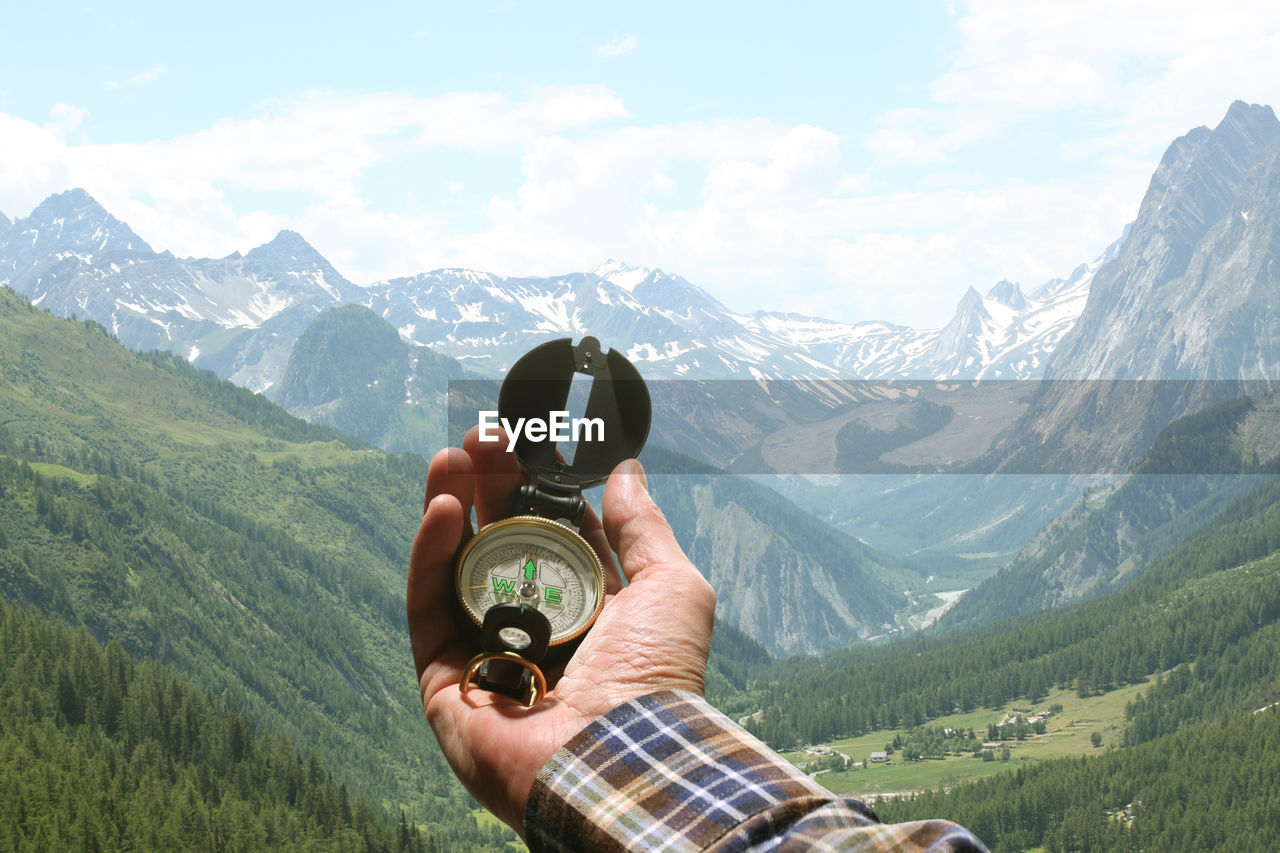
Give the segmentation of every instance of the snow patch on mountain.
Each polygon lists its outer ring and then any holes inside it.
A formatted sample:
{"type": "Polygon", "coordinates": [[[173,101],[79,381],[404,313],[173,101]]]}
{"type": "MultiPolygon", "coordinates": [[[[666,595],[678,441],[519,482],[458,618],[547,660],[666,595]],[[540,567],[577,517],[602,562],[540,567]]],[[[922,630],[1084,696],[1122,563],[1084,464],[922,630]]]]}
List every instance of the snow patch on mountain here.
{"type": "Polygon", "coordinates": [[[625,263],[611,259],[593,268],[590,272],[608,281],[615,286],[629,293],[633,292],[636,287],[652,275],[652,270],[644,267],[628,267],[625,263]]]}

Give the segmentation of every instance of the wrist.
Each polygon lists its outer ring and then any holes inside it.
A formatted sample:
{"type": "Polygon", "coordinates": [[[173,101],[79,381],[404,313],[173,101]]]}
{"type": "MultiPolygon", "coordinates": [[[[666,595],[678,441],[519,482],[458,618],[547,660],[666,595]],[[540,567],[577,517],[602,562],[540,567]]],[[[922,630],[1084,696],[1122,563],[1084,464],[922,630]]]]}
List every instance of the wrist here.
{"type": "Polygon", "coordinates": [[[663,690],[622,703],[572,737],[540,771],[531,790],[525,813],[525,838],[531,849],[600,850],[644,849],[677,838],[674,849],[701,850],[757,812],[796,798],[829,800],[833,796],[711,706],[698,694],[681,690],[663,690]]]}

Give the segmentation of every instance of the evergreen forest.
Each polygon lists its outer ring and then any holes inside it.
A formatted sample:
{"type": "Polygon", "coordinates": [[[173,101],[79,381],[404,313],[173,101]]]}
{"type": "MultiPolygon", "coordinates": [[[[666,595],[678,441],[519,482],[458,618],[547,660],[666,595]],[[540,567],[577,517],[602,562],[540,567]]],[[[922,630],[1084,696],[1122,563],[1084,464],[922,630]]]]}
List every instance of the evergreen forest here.
{"type": "Polygon", "coordinates": [[[251,719],[152,661],[135,662],[114,639],[103,647],[82,628],[76,631],[0,599],[0,788],[6,792],[0,818],[0,849],[23,851],[76,850],[195,850],[428,851],[449,849],[445,841],[410,824],[402,811],[393,825],[368,798],[356,797],[321,766],[313,752],[306,756],[284,736],[257,733],[251,719]]]}

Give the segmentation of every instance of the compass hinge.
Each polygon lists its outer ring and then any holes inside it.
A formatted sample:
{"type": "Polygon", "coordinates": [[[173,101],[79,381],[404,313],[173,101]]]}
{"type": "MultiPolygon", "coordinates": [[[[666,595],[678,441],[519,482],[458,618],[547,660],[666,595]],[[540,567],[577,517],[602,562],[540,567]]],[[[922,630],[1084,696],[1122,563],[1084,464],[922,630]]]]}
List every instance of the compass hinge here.
{"type": "Polygon", "coordinates": [[[516,509],[518,514],[528,514],[537,509],[546,510],[552,513],[554,518],[565,518],[575,525],[580,527],[585,516],[587,502],[578,494],[557,494],[546,492],[534,485],[525,485],[520,488],[516,509]]]}

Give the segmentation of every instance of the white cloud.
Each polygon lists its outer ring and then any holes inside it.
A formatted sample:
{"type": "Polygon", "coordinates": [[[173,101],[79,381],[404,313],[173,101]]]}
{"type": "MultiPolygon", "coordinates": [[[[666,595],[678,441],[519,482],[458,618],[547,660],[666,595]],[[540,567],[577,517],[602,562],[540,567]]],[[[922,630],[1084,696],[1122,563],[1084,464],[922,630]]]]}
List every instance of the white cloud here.
{"type": "Polygon", "coordinates": [[[450,242],[453,231],[447,219],[429,214],[413,214],[374,208],[355,196],[325,200],[309,207],[300,219],[286,226],[301,233],[342,273],[358,283],[365,284],[377,280],[414,274],[454,264],[454,258],[444,249],[450,242]]]}
{"type": "Polygon", "coordinates": [[[72,186],[68,168],[68,147],[58,133],[47,127],[41,127],[22,118],[0,113],[0,207],[11,217],[23,216],[48,195],[72,186]]]}
{"type": "Polygon", "coordinates": [[[517,153],[543,134],[628,115],[617,97],[600,86],[579,87],[542,87],[533,89],[527,99],[515,102],[498,93],[458,93],[423,99],[396,93],[353,95],[313,92],[295,100],[270,104],[266,110],[250,120],[220,120],[207,129],[169,139],[145,143],[89,146],[78,154],[98,172],[114,164],[133,174],[174,181],[197,179],[228,182],[260,190],[301,190],[325,198],[356,193],[359,182],[367,170],[396,156],[441,146],[517,153]]]}
{"type": "Polygon", "coordinates": [[[134,75],[129,82],[134,85],[143,85],[152,82],[167,73],[168,69],[162,66],[156,66],[134,75]]]}
{"type": "Polygon", "coordinates": [[[921,165],[945,162],[957,150],[971,143],[991,137],[1009,123],[1009,118],[993,111],[944,109],[931,109],[912,107],[891,110],[876,117],[874,121],[875,126],[865,142],[880,163],[888,165],[908,164],[921,165]]]}
{"type": "MultiPolygon", "coordinates": [[[[182,255],[217,255],[251,247],[289,224],[278,212],[235,210],[225,201],[224,190],[301,193],[317,211],[352,209],[378,219],[360,200],[363,182],[371,169],[442,146],[517,156],[546,135],[628,116],[620,98],[602,86],[533,87],[522,100],[488,92],[452,93],[429,99],[395,93],[348,95],[312,91],[296,99],[265,104],[256,116],[242,120],[222,119],[206,128],[170,138],[139,142],[101,144],[63,139],[79,125],[85,111],[59,104],[52,123],[42,128],[18,117],[0,114],[0,206],[21,217],[48,194],[81,185],[154,245],[182,255]]],[[[373,271],[365,266],[352,275],[373,271]]]]}
{"type": "Polygon", "coordinates": [[[108,90],[117,90],[129,87],[134,87],[147,85],[167,73],[168,69],[162,66],[156,66],[134,74],[123,83],[115,80],[108,80],[103,83],[103,87],[108,90]]]}
{"type": "Polygon", "coordinates": [[[841,167],[840,141],[834,134],[817,127],[722,121],[619,130],[576,140],[560,137],[542,140],[524,159],[524,181],[518,193],[491,200],[489,228],[451,240],[449,250],[461,265],[494,268],[495,259],[503,259],[499,273],[528,274],[584,269],[608,256],[676,271],[717,294],[732,308],[793,310],[848,319],[883,319],[929,326],[943,324],[968,285],[985,289],[1007,274],[1031,286],[1067,272],[1113,240],[1137,206],[1142,184],[1130,184],[1119,198],[1103,182],[1071,180],[1033,186],[1016,183],[952,186],[914,192],[873,192],[841,167]],[[676,161],[698,164],[698,196],[681,208],[664,204],[665,181],[676,161]]]}
{"type": "MultiPolygon", "coordinates": [[[[478,265],[487,259],[503,258],[508,272],[560,271],[591,266],[613,253],[678,269],[678,259],[665,259],[668,242],[663,238],[663,224],[683,214],[660,208],[656,201],[676,189],[671,173],[676,166],[692,168],[700,177],[715,169],[748,168],[784,140],[788,129],[766,122],[753,120],[688,123],[650,127],[628,127],[575,140],[558,135],[539,139],[521,159],[524,181],[517,192],[494,197],[489,204],[489,227],[482,232],[459,236],[455,244],[463,264],[478,265]]],[[[704,197],[713,180],[699,186],[704,197]]],[[[697,204],[697,192],[690,195],[697,204]]]]}
{"type": "MultiPolygon", "coordinates": [[[[880,120],[889,130],[903,129],[899,137],[888,137],[914,151],[948,151],[998,133],[1013,123],[1050,115],[1058,117],[1075,150],[1128,147],[1140,142],[1146,148],[1159,147],[1191,127],[1221,116],[1234,99],[1273,103],[1280,94],[1280,5],[1269,0],[1205,4],[1196,0],[1082,0],[1068,4],[1050,0],[971,0],[956,4],[956,25],[962,40],[954,62],[928,88],[933,106],[911,116],[909,127],[891,113],[880,120]],[[976,122],[986,122],[985,133],[957,134],[956,129],[976,122]],[[992,113],[1002,116],[1003,121],[990,122],[992,113]]],[[[878,145],[877,152],[892,151],[891,145],[878,145]]]]}
{"type": "Polygon", "coordinates": [[[627,36],[616,41],[604,44],[597,47],[597,54],[602,57],[609,58],[619,56],[636,50],[638,46],[638,41],[636,37],[632,36],[627,36]]]}
{"type": "Polygon", "coordinates": [[[57,103],[50,110],[52,121],[44,125],[44,129],[59,138],[65,140],[78,130],[83,120],[87,114],[87,110],[63,103],[57,103]]]}

